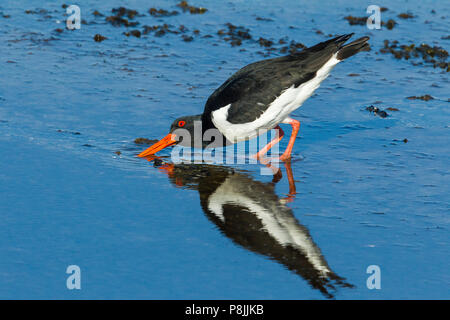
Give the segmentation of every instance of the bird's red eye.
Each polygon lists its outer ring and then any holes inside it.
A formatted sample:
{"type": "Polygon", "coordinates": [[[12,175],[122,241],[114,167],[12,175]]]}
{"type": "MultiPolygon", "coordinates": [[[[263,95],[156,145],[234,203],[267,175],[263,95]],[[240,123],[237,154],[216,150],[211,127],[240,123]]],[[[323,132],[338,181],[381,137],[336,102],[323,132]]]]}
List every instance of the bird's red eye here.
{"type": "Polygon", "coordinates": [[[179,127],[183,127],[185,125],[185,121],[179,121],[178,124],[179,127]]]}

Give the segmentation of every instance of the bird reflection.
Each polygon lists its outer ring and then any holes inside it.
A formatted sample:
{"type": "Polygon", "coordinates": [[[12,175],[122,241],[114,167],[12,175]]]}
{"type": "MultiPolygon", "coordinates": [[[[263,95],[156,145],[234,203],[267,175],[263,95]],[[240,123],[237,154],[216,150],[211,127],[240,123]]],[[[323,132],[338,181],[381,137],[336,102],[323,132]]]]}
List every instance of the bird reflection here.
{"type": "Polygon", "coordinates": [[[299,223],[292,211],[286,204],[294,199],[296,191],[290,162],[284,163],[289,183],[289,194],[284,198],[280,198],[275,192],[275,184],[282,179],[281,169],[275,172],[272,182],[266,183],[255,180],[247,173],[238,171],[229,167],[200,164],[176,164],[164,163],[158,158],[154,165],[167,174],[171,182],[177,186],[197,190],[200,195],[201,206],[208,219],[216,225],[222,233],[235,243],[253,252],[264,255],[282,264],[290,270],[305,279],[313,288],[319,290],[326,298],[333,298],[338,287],[354,287],[343,279],[333,272],[326,261],[319,248],[312,239],[307,228],[299,223]]]}

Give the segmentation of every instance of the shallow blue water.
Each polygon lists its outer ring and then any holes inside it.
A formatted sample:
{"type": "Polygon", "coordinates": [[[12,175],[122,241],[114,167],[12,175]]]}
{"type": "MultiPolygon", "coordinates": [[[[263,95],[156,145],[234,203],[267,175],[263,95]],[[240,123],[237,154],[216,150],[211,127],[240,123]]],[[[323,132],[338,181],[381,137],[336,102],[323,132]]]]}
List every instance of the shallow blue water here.
{"type": "Polygon", "coordinates": [[[277,1],[191,2],[209,9],[202,15],[181,14],[157,19],[148,14],[149,6],[180,11],[175,1],[85,1],[78,3],[84,20],[80,30],[55,32],[56,28],[64,28],[65,10],[57,3],[20,0],[0,2],[0,196],[0,298],[69,299],[87,298],[176,299],[338,299],[449,298],[449,162],[449,78],[443,69],[420,66],[378,52],[385,39],[406,43],[438,45],[448,50],[449,20],[449,7],[444,2],[420,1],[399,1],[389,5],[381,19],[394,18],[398,23],[393,30],[369,30],[364,26],[350,26],[343,16],[364,16],[366,7],[351,1],[327,1],[321,5],[311,1],[277,1]],[[261,175],[261,164],[207,167],[200,165],[164,170],[135,155],[146,147],[133,142],[136,137],[161,138],[166,134],[171,122],[180,115],[200,113],[208,95],[232,74],[244,65],[264,58],[257,40],[233,47],[216,33],[228,22],[247,27],[254,38],[287,38],[311,45],[329,38],[325,35],[355,32],[357,36],[370,35],[372,50],[357,55],[338,65],[317,91],[293,116],[303,123],[295,146],[292,168],[297,193],[290,203],[279,202],[289,194],[289,176],[282,165],[283,176],[272,190],[272,176],[261,175]],[[225,182],[219,177],[230,177],[230,168],[236,172],[227,182],[243,196],[247,190],[257,190],[253,203],[290,222],[274,232],[237,205],[221,220],[202,201],[225,182]],[[135,18],[141,26],[168,23],[174,26],[185,25],[195,40],[186,43],[179,35],[125,37],[126,27],[115,27],[92,15],[95,9],[108,16],[112,8],[123,6],[146,14],[135,18]],[[81,267],[82,290],[66,289],[66,267],[73,264],[81,267]],[[279,233],[304,235],[304,247],[297,250],[273,240],[279,233]],[[378,265],[381,270],[381,290],[369,290],[366,285],[368,265],[378,265]],[[323,281],[314,271],[325,264],[340,280],[329,280],[336,287],[320,291],[323,281]],[[374,103],[381,108],[399,108],[382,119],[364,109],[374,103]],[[436,98],[429,101],[409,100],[405,97],[428,94],[436,98]],[[418,17],[405,21],[395,16],[409,10],[418,17]],[[97,32],[109,38],[99,43],[92,39],[97,32]],[[37,10],[44,8],[47,12],[26,15],[25,10],[37,10]],[[307,255],[308,249],[320,254],[307,255]]]}

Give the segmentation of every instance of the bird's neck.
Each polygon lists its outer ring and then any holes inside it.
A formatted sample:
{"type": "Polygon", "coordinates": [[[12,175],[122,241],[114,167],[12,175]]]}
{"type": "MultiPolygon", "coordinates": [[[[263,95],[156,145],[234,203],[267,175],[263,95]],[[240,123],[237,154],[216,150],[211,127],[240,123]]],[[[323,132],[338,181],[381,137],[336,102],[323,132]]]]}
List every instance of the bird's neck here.
{"type": "Polygon", "coordinates": [[[211,114],[209,113],[205,113],[201,115],[202,127],[203,133],[208,130],[211,129],[217,129],[213,123],[212,121],[211,114]]]}
{"type": "Polygon", "coordinates": [[[202,140],[201,142],[202,148],[211,147],[225,146],[231,143],[221,134],[221,133],[216,127],[212,121],[210,113],[203,113],[205,114],[193,116],[197,119],[195,120],[201,121],[202,140]],[[208,140],[211,135],[215,137],[214,139],[215,143],[211,145],[212,141],[208,140]],[[206,132],[209,130],[215,130],[215,132],[206,132]],[[203,140],[206,138],[208,141],[203,140]],[[216,138],[220,140],[215,139],[216,138]]]}

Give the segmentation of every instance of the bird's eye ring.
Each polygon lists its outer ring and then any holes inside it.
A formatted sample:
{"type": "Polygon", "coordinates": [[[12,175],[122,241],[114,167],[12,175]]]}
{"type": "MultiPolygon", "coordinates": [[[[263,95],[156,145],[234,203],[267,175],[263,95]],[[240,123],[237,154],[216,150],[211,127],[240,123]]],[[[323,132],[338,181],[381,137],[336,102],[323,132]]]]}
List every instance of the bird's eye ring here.
{"type": "Polygon", "coordinates": [[[178,124],[179,127],[183,127],[185,125],[185,121],[179,121],[178,124]]]}

